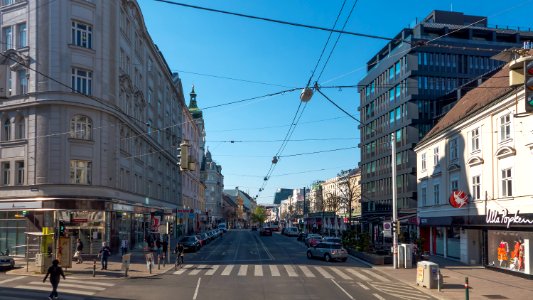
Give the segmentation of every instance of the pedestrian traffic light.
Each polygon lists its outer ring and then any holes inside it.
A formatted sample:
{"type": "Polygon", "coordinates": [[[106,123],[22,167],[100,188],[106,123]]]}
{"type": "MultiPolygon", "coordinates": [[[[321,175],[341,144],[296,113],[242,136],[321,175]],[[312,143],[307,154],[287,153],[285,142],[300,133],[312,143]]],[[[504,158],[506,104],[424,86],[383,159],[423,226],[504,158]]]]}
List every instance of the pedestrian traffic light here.
{"type": "Polygon", "coordinates": [[[60,236],[64,236],[65,234],[65,225],[63,221],[59,221],[59,225],[58,229],[59,233],[57,234],[60,236]]]}
{"type": "Polygon", "coordinates": [[[526,60],[524,63],[524,74],[525,78],[524,78],[525,100],[525,108],[526,112],[531,113],[533,113],[533,59],[529,59],[531,60],[526,60]]]}

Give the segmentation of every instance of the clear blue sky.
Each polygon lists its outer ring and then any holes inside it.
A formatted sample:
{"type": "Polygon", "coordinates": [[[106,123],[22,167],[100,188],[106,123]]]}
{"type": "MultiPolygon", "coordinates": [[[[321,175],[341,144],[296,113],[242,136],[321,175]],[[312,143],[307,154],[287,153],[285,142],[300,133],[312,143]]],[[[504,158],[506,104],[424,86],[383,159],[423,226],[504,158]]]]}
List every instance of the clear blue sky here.
{"type": "MultiPolygon", "coordinates": [[[[172,71],[179,71],[187,97],[194,83],[200,108],[263,95],[306,85],[328,37],[328,32],[289,26],[176,6],[151,0],[138,0],[150,35],[162,52],[172,71]],[[264,83],[260,84],[193,74],[197,73],[264,83]]],[[[279,149],[299,104],[299,91],[293,93],[204,110],[207,144],[215,161],[223,167],[225,189],[239,188],[258,198],[258,203],[272,203],[276,188],[301,188],[315,181],[334,177],[341,170],[357,167],[360,160],[358,124],[317,93],[307,105],[291,138],[297,140],[288,143],[281,156],[342,148],[357,147],[346,150],[281,158],[263,192],[257,193],[271,165],[272,157],[279,149]]],[[[425,17],[433,10],[451,10],[473,15],[487,16],[490,26],[532,27],[533,0],[521,1],[470,0],[466,1],[414,0],[392,1],[360,0],[357,4],[346,26],[346,31],[393,37],[403,28],[425,17]]],[[[329,28],[333,25],[344,0],[250,0],[208,1],[176,0],[183,3],[263,17],[329,28]]],[[[366,63],[387,41],[343,35],[318,81],[320,85],[354,85],[365,75],[366,63]]],[[[358,119],[359,96],[356,89],[324,89],[323,92],[358,119]]],[[[347,0],[336,28],[341,29],[355,0],[347,0]]],[[[312,82],[317,78],[337,36],[334,34],[312,82]]]]}

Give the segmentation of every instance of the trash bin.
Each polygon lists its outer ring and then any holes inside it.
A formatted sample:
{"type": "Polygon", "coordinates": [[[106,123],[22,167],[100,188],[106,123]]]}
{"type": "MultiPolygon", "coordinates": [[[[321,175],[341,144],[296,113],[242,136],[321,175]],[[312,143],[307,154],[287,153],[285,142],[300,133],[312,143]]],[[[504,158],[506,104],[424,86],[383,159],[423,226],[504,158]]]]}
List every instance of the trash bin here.
{"type": "Polygon", "coordinates": [[[440,283],[442,286],[442,277],[439,272],[440,272],[438,264],[428,261],[422,261],[417,263],[417,273],[416,282],[417,284],[430,289],[436,289],[440,283]]]}

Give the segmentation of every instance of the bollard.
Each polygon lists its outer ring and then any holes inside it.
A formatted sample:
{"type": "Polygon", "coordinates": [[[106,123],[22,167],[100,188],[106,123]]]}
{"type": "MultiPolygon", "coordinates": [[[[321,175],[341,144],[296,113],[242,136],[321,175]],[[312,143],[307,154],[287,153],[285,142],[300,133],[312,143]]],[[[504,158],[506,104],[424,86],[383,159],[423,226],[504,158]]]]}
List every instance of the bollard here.
{"type": "Polygon", "coordinates": [[[437,274],[438,288],[438,292],[441,292],[440,280],[441,276],[440,269],[437,274]]]}
{"type": "Polygon", "coordinates": [[[158,270],[160,270],[161,262],[161,255],[158,255],[158,270]]]}
{"type": "Polygon", "coordinates": [[[93,262],[93,277],[95,277],[96,269],[96,259],[94,259],[93,262]]]}
{"type": "Polygon", "coordinates": [[[468,277],[465,277],[465,299],[468,300],[469,300],[469,290],[468,277]]]}

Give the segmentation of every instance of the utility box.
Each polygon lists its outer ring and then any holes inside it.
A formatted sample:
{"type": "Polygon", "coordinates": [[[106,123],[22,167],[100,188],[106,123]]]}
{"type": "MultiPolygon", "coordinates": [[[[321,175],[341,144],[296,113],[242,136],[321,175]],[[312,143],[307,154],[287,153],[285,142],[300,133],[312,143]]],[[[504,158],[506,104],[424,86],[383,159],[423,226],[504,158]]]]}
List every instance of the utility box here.
{"type": "Polygon", "coordinates": [[[42,253],[37,253],[35,257],[35,264],[37,268],[37,272],[41,274],[45,274],[46,273],[48,268],[52,265],[52,256],[48,254],[42,253]]]}
{"type": "Polygon", "coordinates": [[[440,276],[440,272],[438,264],[432,262],[426,261],[422,261],[417,263],[417,273],[416,282],[417,284],[430,289],[434,289],[438,288],[439,284],[442,285],[442,276],[440,276]]]}
{"type": "Polygon", "coordinates": [[[412,258],[413,254],[413,245],[411,244],[400,244],[399,246],[398,257],[399,267],[402,268],[412,268],[413,260],[412,258]]]}

